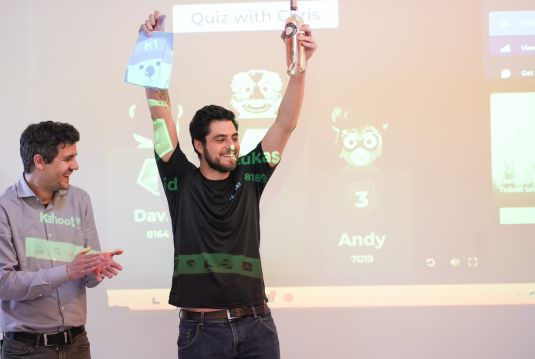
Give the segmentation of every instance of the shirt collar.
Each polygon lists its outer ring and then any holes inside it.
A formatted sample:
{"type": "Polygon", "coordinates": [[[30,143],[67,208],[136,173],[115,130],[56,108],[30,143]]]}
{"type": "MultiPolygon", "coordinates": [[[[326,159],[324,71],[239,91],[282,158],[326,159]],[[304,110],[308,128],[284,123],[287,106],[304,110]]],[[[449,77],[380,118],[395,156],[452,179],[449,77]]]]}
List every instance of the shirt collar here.
{"type": "MultiPolygon", "coordinates": [[[[20,177],[16,185],[17,196],[22,198],[31,197],[37,197],[26,181],[24,177],[24,172],[20,177]]],[[[66,194],[68,190],[60,190],[57,192],[57,196],[62,196],[66,194]]]]}

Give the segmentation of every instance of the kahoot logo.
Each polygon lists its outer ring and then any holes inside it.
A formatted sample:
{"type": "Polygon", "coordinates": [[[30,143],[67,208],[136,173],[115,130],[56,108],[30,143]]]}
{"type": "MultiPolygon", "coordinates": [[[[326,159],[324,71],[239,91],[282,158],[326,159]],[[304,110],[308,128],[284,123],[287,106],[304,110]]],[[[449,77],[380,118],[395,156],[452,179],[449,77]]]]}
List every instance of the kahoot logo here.
{"type": "MultiPolygon", "coordinates": [[[[138,144],[137,149],[146,149],[151,150],[151,157],[146,158],[143,163],[137,178],[137,184],[155,196],[160,196],[159,184],[159,177],[156,162],[153,154],[154,152],[154,144],[152,140],[133,132],[133,138],[138,144]]],[[[183,113],[183,107],[178,104],[177,111],[177,117],[176,129],[178,134],[179,128],[179,120],[183,113]]],[[[136,106],[132,105],[129,110],[129,117],[134,119],[136,106]]]]}
{"type": "Polygon", "coordinates": [[[342,145],[340,157],[344,159],[349,165],[362,168],[372,166],[375,161],[382,156],[383,149],[383,140],[381,132],[388,128],[388,123],[382,126],[381,131],[372,125],[356,121],[352,116],[351,112],[336,106],[331,115],[332,126],[336,134],[335,145],[341,139],[342,145]]]}

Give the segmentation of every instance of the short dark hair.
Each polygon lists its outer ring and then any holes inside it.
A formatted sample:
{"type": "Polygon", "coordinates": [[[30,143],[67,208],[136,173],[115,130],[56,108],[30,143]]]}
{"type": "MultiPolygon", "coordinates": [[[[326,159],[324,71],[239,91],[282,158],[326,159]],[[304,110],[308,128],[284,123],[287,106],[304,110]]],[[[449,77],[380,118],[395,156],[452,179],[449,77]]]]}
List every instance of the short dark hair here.
{"type": "Polygon", "coordinates": [[[200,153],[195,149],[194,142],[195,139],[201,141],[204,145],[206,142],[206,136],[208,135],[210,128],[210,123],[215,120],[222,121],[226,120],[231,121],[236,129],[238,131],[238,123],[235,119],[235,114],[231,111],[217,105],[207,105],[198,110],[191,121],[189,126],[189,130],[191,137],[193,147],[200,159],[200,153]]]}
{"type": "Polygon", "coordinates": [[[20,153],[24,168],[24,172],[30,174],[35,168],[33,157],[38,154],[41,155],[45,163],[51,163],[58,153],[58,146],[62,144],[73,144],[79,141],[80,137],[79,133],[71,124],[50,121],[46,121],[35,124],[31,124],[24,130],[20,138],[20,153]]]}

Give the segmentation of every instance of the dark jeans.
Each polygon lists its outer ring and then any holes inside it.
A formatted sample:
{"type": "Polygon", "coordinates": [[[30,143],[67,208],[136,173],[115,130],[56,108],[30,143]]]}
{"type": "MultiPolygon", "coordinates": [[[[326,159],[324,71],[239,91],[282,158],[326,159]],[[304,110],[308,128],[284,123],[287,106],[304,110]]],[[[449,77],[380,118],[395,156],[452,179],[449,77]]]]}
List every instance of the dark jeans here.
{"type": "Polygon", "coordinates": [[[84,332],[73,338],[73,343],[47,347],[32,343],[17,341],[4,337],[1,353],[1,358],[4,359],[24,358],[31,359],[90,359],[90,344],[87,337],[87,333],[84,332]]]}
{"type": "Polygon", "coordinates": [[[280,353],[278,337],[276,328],[270,312],[261,315],[234,319],[224,319],[197,321],[191,320],[180,320],[178,346],[178,358],[184,359],[280,359],[280,353]]]}

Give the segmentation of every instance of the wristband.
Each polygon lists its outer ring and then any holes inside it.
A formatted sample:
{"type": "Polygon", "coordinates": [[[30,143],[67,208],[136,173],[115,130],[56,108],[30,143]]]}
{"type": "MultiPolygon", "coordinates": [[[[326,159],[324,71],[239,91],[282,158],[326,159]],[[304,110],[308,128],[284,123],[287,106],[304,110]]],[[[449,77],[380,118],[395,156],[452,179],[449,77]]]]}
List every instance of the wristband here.
{"type": "Polygon", "coordinates": [[[166,102],[164,101],[152,99],[147,99],[149,107],[161,107],[168,108],[168,106],[166,102]]]}

